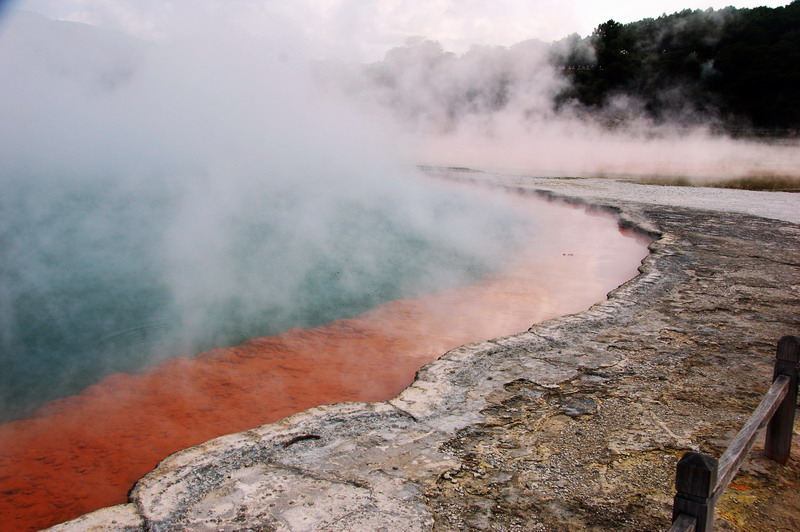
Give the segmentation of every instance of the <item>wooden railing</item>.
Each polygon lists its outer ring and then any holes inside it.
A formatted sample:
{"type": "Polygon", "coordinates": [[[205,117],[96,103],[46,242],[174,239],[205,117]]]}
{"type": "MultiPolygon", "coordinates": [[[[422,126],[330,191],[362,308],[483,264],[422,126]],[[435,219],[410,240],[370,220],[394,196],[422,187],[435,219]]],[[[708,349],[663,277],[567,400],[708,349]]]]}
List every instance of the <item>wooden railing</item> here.
{"type": "Polygon", "coordinates": [[[713,527],[715,505],[734,476],[755,442],[758,431],[767,425],[764,455],[782,464],[786,464],[789,458],[798,390],[798,369],[800,365],[800,339],[793,336],[785,336],[779,340],[772,385],[759,405],[718,461],[711,457],[700,453],[686,452],[677,464],[676,479],[676,493],[673,505],[673,522],[669,532],[710,532],[713,527]]]}

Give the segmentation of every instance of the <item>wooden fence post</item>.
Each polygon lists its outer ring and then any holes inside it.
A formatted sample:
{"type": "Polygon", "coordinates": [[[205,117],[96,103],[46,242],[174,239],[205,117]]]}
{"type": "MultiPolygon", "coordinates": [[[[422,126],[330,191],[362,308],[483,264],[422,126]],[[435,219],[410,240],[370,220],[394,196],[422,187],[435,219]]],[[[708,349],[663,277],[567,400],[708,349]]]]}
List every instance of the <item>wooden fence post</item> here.
{"type": "Polygon", "coordinates": [[[786,375],[791,379],[788,392],[773,416],[767,427],[764,455],[770,458],[782,464],[787,464],[790,453],[798,390],[798,371],[800,367],[800,339],[793,336],[783,336],[778,343],[773,382],[781,375],[786,375]]]}
{"type": "Polygon", "coordinates": [[[701,453],[687,452],[678,462],[676,470],[676,494],[674,499],[672,519],[674,523],[682,513],[696,518],[696,532],[709,532],[713,529],[714,511],[715,501],[712,497],[717,484],[718,464],[717,460],[701,453]]]}

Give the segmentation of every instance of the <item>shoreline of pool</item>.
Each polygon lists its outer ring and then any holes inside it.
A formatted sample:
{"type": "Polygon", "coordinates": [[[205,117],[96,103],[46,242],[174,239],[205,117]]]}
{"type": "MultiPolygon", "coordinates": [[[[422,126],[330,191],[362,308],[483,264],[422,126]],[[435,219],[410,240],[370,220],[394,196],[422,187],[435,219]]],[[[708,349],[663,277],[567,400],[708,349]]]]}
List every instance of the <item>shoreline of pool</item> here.
{"type": "MultiPolygon", "coordinates": [[[[461,346],[421,369],[414,383],[393,400],[376,403],[344,403],[314,408],[269,425],[215,439],[171,455],[135,485],[128,504],[101,510],[55,527],[50,530],[83,530],[97,525],[101,530],[242,529],[263,526],[281,530],[328,529],[456,530],[466,528],[585,529],[593,527],[649,529],[668,528],[674,465],[683,450],[698,449],[714,454],[742,422],[769,384],[774,343],[782,334],[798,334],[797,309],[800,259],[799,195],[778,196],[787,208],[770,207],[779,220],[760,217],[753,198],[772,193],[669,191],[676,187],[654,187],[594,178],[561,180],[446,170],[451,178],[522,189],[619,212],[621,224],[658,237],[636,276],[585,312],[544,322],[518,335],[461,346]],[[705,193],[711,206],[728,205],[728,211],[698,210],[694,205],[705,193]]],[[[753,480],[748,514],[720,503],[724,520],[757,519],[776,496],[795,495],[798,489],[784,482],[784,491],[768,490],[753,480]]],[[[741,470],[747,479],[800,477],[796,462],[786,468],[750,459],[741,470]]]]}

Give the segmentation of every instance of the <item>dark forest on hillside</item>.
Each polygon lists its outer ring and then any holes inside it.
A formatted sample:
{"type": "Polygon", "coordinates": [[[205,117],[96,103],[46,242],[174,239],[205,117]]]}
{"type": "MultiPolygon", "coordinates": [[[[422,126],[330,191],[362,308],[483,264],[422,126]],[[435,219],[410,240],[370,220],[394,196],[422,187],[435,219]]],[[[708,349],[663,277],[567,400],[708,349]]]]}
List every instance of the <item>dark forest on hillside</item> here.
{"type": "MultiPolygon", "coordinates": [[[[363,67],[346,92],[377,102],[417,128],[447,134],[464,126],[491,128],[497,117],[515,116],[520,124],[538,124],[554,118],[578,118],[608,129],[633,125],[706,128],[714,132],[745,136],[797,136],[800,124],[800,0],[781,8],[689,10],[626,24],[610,20],[599,25],[589,37],[575,34],[550,44],[534,39],[509,46],[475,46],[461,56],[444,50],[439,42],[418,38],[410,39],[405,46],[390,50],[383,60],[363,67]]],[[[334,68],[332,76],[340,82],[345,76],[334,68]]]]}
{"type": "Polygon", "coordinates": [[[602,24],[587,38],[572,36],[554,48],[551,57],[553,65],[563,69],[571,84],[557,96],[557,105],[577,104],[587,109],[601,109],[614,97],[621,95],[632,97],[641,102],[646,113],[655,120],[670,119],[674,113],[694,114],[701,120],[713,114],[727,131],[795,133],[800,124],[800,1],[796,0],[785,7],[774,8],[687,10],[670,15],[623,24],[610,20],[602,24]]]}

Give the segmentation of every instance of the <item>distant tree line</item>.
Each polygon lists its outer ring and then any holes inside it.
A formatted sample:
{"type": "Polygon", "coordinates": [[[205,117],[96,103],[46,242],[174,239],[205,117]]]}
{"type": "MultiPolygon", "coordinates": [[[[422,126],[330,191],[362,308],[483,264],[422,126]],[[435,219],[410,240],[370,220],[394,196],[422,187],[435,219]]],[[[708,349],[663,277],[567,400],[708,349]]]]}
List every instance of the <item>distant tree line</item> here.
{"type": "Polygon", "coordinates": [[[610,20],[602,24],[588,37],[572,36],[552,45],[550,61],[554,67],[562,70],[569,83],[555,97],[556,108],[571,106],[585,111],[606,112],[620,98],[638,102],[644,114],[655,121],[683,120],[712,121],[721,128],[733,132],[795,133],[800,127],[800,0],[796,0],[786,6],[775,8],[687,10],[670,15],[623,24],[610,20]]]}
{"type": "Polygon", "coordinates": [[[359,99],[379,104],[413,127],[444,134],[467,127],[491,134],[511,123],[527,129],[550,120],[577,118],[609,128],[646,124],[711,128],[717,131],[742,135],[797,135],[800,130],[800,0],[779,8],[689,10],[626,24],[610,20],[599,25],[587,38],[574,34],[552,44],[532,39],[509,46],[475,46],[461,56],[444,50],[439,42],[418,38],[388,52],[384,59],[351,72],[330,66],[327,77],[359,99]]]}

